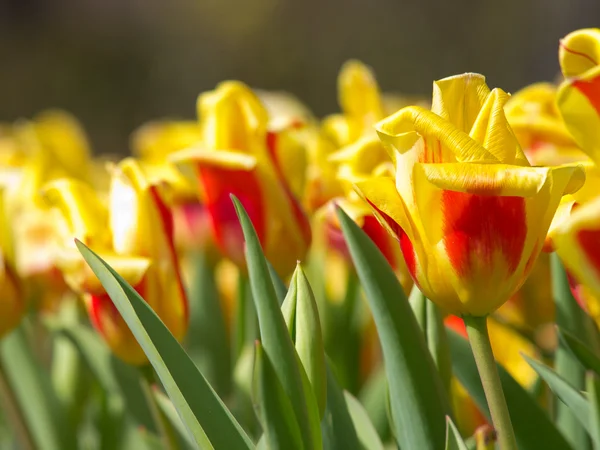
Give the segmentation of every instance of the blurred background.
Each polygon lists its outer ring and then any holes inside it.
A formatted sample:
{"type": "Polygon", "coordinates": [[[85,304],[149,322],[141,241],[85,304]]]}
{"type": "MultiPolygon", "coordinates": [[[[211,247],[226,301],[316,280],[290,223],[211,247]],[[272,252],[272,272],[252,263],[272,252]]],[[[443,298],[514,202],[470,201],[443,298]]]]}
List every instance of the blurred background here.
{"type": "Polygon", "coordinates": [[[414,0],[173,0],[0,0],[0,121],[32,116],[41,109],[59,106],[75,114],[86,127],[96,152],[127,153],[129,133],[143,122],[159,118],[194,118],[197,93],[213,88],[222,79],[238,79],[258,88],[290,91],[302,99],[318,116],[337,111],[336,77],[342,62],[356,57],[374,68],[383,90],[430,96],[432,80],[469,70],[485,74],[491,87],[498,86],[512,92],[533,81],[555,79],[558,73],[557,51],[559,39],[571,30],[600,25],[600,0],[464,0],[452,1],[414,0]]]}

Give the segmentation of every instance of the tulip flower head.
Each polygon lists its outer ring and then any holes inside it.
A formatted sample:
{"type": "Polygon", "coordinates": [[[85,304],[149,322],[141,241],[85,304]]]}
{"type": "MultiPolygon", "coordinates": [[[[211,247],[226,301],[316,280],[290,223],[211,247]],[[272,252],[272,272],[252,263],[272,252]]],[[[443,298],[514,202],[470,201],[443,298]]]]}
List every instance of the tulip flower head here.
{"type": "Polygon", "coordinates": [[[489,90],[482,75],[468,73],[435,82],[431,112],[419,107],[407,107],[376,124],[377,132],[389,151],[395,166],[395,177],[376,177],[356,184],[357,190],[370,204],[383,225],[399,240],[406,263],[415,282],[426,296],[449,312],[461,315],[485,316],[500,307],[524,282],[541,250],[550,224],[562,196],[578,190],[586,178],[581,167],[531,167],[506,120],[503,108],[509,96],[500,89],[489,90]]]}
{"type": "Polygon", "coordinates": [[[71,179],[57,180],[46,187],[45,194],[47,201],[61,212],[65,227],[65,244],[59,259],[61,268],[66,280],[72,289],[83,296],[93,324],[102,335],[115,354],[128,363],[138,365],[147,362],[145,355],[100,283],[74,246],[73,238],[77,238],[94,250],[140,294],[158,315],[176,338],[181,340],[187,330],[188,316],[187,302],[173,240],[173,218],[164,200],[164,194],[158,186],[149,183],[139,164],[131,159],[127,159],[114,168],[107,202],[85,183],[71,179]]]}
{"type": "MultiPolygon", "coordinates": [[[[290,274],[299,259],[303,258],[310,244],[311,234],[308,220],[286,178],[283,167],[290,167],[281,159],[298,151],[296,147],[289,153],[280,147],[290,144],[290,140],[284,139],[280,133],[270,132],[267,128],[269,119],[265,108],[253,92],[241,82],[224,82],[213,91],[199,95],[198,106],[201,129],[201,144],[173,155],[173,160],[177,162],[187,162],[195,168],[205,204],[210,218],[214,239],[223,254],[239,266],[244,267],[244,238],[230,196],[236,195],[250,216],[266,255],[277,271],[283,276],[290,274]]],[[[303,166],[296,169],[303,172],[303,166]]]]}

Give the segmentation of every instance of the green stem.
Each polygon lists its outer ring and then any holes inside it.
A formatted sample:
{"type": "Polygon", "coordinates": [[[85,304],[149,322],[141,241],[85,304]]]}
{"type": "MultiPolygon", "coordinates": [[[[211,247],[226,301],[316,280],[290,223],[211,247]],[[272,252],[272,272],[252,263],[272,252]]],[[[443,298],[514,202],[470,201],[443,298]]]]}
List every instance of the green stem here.
{"type": "Polygon", "coordinates": [[[510,417],[489,338],[487,323],[487,317],[464,316],[463,318],[480,377],[488,404],[493,424],[497,434],[501,450],[517,450],[517,445],[510,417]]]}
{"type": "Polygon", "coordinates": [[[5,410],[14,428],[16,437],[22,448],[26,450],[32,450],[36,448],[33,437],[30,432],[17,399],[12,390],[1,361],[0,362],[0,400],[1,398],[5,410]]]}
{"type": "Polygon", "coordinates": [[[172,427],[165,415],[161,411],[154,394],[155,379],[154,370],[149,366],[140,369],[140,383],[149,409],[154,422],[157,428],[165,450],[178,450],[179,446],[172,427]]]}

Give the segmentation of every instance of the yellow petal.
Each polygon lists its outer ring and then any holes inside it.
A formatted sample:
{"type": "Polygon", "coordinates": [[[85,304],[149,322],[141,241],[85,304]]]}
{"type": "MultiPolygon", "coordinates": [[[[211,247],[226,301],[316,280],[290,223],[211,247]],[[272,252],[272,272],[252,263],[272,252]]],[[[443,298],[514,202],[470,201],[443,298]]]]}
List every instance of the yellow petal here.
{"type": "Polygon", "coordinates": [[[365,127],[374,123],[382,117],[383,113],[380,92],[373,71],[368,67],[362,63],[356,60],[350,60],[345,63],[342,68],[338,80],[338,100],[343,112],[347,117],[360,123],[361,127],[365,127]]]}
{"type": "Polygon", "coordinates": [[[195,147],[176,152],[169,157],[169,160],[176,164],[185,163],[197,163],[200,165],[216,166],[232,170],[240,170],[249,171],[254,169],[257,165],[257,161],[256,157],[236,151],[228,150],[215,150],[207,148],[195,147]]]}
{"type": "Polygon", "coordinates": [[[481,108],[490,92],[483,75],[472,73],[467,73],[449,77],[434,82],[433,87],[432,112],[449,121],[460,130],[467,132],[471,129],[478,115],[481,108]]]}
{"type": "Polygon", "coordinates": [[[590,29],[580,29],[569,34],[560,41],[559,54],[559,60],[562,72],[565,77],[570,77],[582,75],[583,73],[600,64],[600,29],[588,28],[590,29]]]}
{"type": "Polygon", "coordinates": [[[561,84],[557,96],[557,103],[565,123],[569,131],[578,145],[596,164],[600,164],[600,66],[596,66],[584,73],[581,77],[567,80],[561,84]]]}

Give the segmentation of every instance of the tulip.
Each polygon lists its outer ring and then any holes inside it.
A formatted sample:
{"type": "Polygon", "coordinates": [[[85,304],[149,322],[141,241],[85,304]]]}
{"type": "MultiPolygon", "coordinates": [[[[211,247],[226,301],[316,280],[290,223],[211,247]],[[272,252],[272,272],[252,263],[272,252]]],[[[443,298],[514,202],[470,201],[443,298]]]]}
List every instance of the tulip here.
{"type": "Polygon", "coordinates": [[[26,306],[22,287],[15,272],[13,262],[10,258],[13,256],[11,245],[10,227],[7,221],[6,212],[6,206],[4,200],[5,189],[0,188],[0,291],[3,295],[0,299],[0,338],[17,326],[25,312],[26,306]]]}
{"type": "MultiPolygon", "coordinates": [[[[198,105],[201,130],[201,141],[199,145],[174,154],[173,161],[190,163],[196,171],[204,202],[210,218],[214,239],[223,254],[240,266],[244,267],[244,244],[243,235],[230,198],[231,193],[238,197],[252,220],[266,256],[281,276],[287,276],[294,268],[297,260],[304,258],[311,240],[311,232],[308,220],[286,179],[283,167],[290,167],[283,159],[297,151],[297,144],[290,135],[268,131],[267,127],[269,118],[265,109],[253,92],[244,84],[237,82],[226,82],[219,85],[216,90],[200,95],[198,105]]],[[[303,167],[296,167],[297,171],[303,171],[303,167]]]]}
{"type": "Polygon", "coordinates": [[[557,103],[567,128],[581,149],[588,154],[596,164],[600,164],[600,29],[582,29],[571,33],[561,40],[559,51],[559,60],[562,72],[566,79],[560,86],[557,97],[557,103]]]}
{"type": "Polygon", "coordinates": [[[77,238],[94,250],[126,280],[148,303],[178,340],[182,339],[187,328],[188,320],[187,302],[173,240],[173,218],[164,200],[164,193],[158,186],[151,184],[138,163],[131,159],[126,159],[113,169],[108,199],[108,203],[87,184],[73,179],[60,179],[49,184],[45,189],[45,196],[48,202],[62,214],[65,230],[63,248],[59,258],[59,265],[69,286],[83,297],[92,323],[101,334],[115,354],[127,363],[138,365],[148,362],[145,355],[98,280],[74,247],[73,238],[77,238]]]}
{"type": "Polygon", "coordinates": [[[536,165],[554,165],[587,160],[587,156],[577,147],[564,122],[556,105],[557,87],[550,83],[536,83],[522,89],[511,97],[506,104],[505,109],[506,118],[529,161],[536,165]]]}
{"type": "Polygon", "coordinates": [[[464,74],[435,82],[431,112],[419,107],[406,107],[376,125],[377,132],[388,149],[395,164],[395,177],[377,177],[357,183],[357,191],[369,202],[380,221],[400,242],[404,258],[414,281],[426,296],[450,313],[461,315],[484,316],[499,308],[524,282],[541,250],[553,216],[563,195],[577,191],[586,179],[582,167],[531,167],[507,122],[503,110],[509,95],[499,89],[489,90],[482,75],[464,74]]]}

